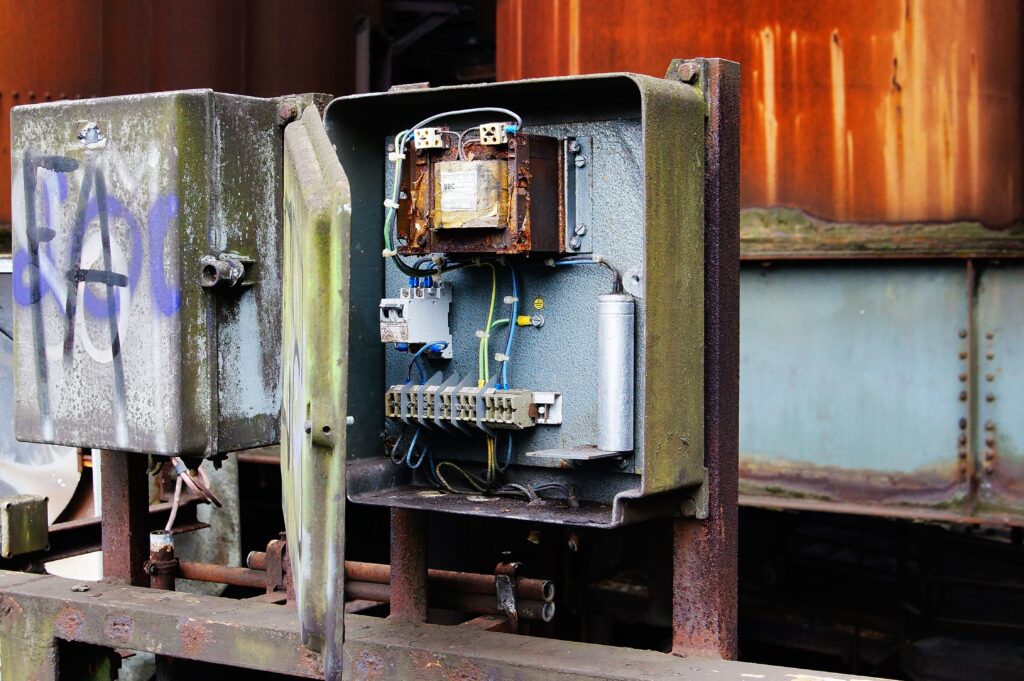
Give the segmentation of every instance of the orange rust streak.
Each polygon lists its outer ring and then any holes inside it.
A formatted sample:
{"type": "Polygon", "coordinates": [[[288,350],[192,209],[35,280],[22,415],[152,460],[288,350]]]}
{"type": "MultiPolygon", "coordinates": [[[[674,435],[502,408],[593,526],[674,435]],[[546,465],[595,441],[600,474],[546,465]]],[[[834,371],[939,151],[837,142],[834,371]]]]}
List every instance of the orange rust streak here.
{"type": "MultiPolygon", "coordinates": [[[[671,58],[716,55],[741,62],[743,75],[741,96],[742,202],[744,206],[785,205],[798,207],[827,219],[879,222],[978,220],[990,225],[1004,225],[1024,219],[1024,68],[1024,3],[995,0],[881,0],[869,3],[827,0],[795,5],[781,0],[720,0],[709,14],[706,3],[690,0],[669,3],[637,3],[624,0],[555,0],[564,19],[560,35],[550,32],[552,4],[525,0],[501,0],[523,12],[518,49],[524,52],[522,70],[516,70],[510,43],[498,45],[498,79],[627,70],[661,76],[671,58]],[[569,62],[545,59],[551,52],[569,55],[569,62]],[[571,7],[581,7],[574,21],[571,7]]],[[[498,36],[506,31],[504,10],[499,16],[498,36]]]]}

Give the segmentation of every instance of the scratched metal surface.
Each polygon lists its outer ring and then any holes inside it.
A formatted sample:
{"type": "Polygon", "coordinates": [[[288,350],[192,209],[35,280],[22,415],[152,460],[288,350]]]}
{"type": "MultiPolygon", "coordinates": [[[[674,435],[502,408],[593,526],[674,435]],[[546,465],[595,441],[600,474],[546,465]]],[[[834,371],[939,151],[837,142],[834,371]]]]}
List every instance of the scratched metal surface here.
{"type": "Polygon", "coordinates": [[[957,457],[958,439],[965,434],[968,417],[966,339],[968,304],[966,268],[961,264],[897,264],[864,266],[826,264],[749,266],[742,271],[740,419],[741,491],[749,495],[763,494],[828,501],[963,506],[968,490],[966,471],[957,457]]]}
{"type": "Polygon", "coordinates": [[[200,454],[276,442],[279,404],[281,137],[276,102],[195,91],[54,103],[16,108],[12,113],[14,270],[16,430],[20,439],[70,445],[158,453],[200,454]],[[257,258],[250,290],[215,301],[198,284],[199,257],[229,249],[257,258]],[[91,122],[100,130],[96,139],[78,137],[91,122]]]}

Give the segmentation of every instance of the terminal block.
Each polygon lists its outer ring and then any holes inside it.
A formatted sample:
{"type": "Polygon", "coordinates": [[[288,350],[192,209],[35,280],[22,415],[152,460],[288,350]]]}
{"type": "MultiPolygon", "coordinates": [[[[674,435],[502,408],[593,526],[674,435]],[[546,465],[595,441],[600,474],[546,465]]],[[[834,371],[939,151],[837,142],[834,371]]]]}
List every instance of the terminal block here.
{"type": "Polygon", "coordinates": [[[442,282],[431,286],[414,286],[401,288],[398,298],[385,298],[380,301],[379,314],[381,342],[388,343],[418,345],[446,343],[439,355],[446,359],[452,358],[452,338],[449,327],[449,313],[452,300],[452,290],[450,285],[442,282]]]}
{"type": "Polygon", "coordinates": [[[414,146],[417,150],[430,149],[443,149],[445,146],[442,132],[442,128],[430,127],[432,128],[420,128],[414,131],[414,146]]]}
{"type": "Polygon", "coordinates": [[[423,384],[394,385],[385,394],[385,413],[387,417],[448,430],[453,428],[467,432],[472,428],[485,431],[493,429],[510,430],[522,430],[539,425],[560,425],[562,421],[561,393],[515,389],[499,389],[493,386],[480,387],[458,384],[456,375],[443,382],[438,376],[423,384]]]}
{"type": "Polygon", "coordinates": [[[480,125],[479,130],[480,142],[484,145],[498,145],[507,144],[508,140],[507,125],[510,124],[498,122],[500,123],[491,123],[480,125]]]}

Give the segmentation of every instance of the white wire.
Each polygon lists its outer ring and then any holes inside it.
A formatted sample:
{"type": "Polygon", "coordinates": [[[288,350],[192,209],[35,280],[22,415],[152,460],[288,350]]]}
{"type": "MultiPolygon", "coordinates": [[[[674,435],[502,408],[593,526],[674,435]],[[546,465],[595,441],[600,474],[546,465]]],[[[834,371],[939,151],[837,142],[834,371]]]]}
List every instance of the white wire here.
{"type": "Polygon", "coordinates": [[[448,111],[433,115],[421,121],[410,129],[410,132],[422,127],[434,121],[442,118],[481,113],[503,113],[513,118],[519,127],[522,127],[522,119],[519,115],[512,111],[501,107],[479,107],[475,108],[448,111]]]}
{"type": "Polygon", "coordinates": [[[182,474],[177,475],[171,511],[167,522],[165,526],[165,531],[171,531],[178,511],[183,484],[182,474]]]}

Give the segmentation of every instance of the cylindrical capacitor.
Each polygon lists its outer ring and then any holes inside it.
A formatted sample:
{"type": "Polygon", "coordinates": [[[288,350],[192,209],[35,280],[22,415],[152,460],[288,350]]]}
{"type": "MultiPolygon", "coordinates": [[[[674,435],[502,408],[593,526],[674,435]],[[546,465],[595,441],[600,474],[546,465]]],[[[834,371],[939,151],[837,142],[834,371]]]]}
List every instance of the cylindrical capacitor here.
{"type": "Polygon", "coordinates": [[[624,452],[633,451],[634,405],[634,334],[635,300],[630,294],[617,293],[598,296],[598,350],[597,354],[598,374],[598,448],[605,451],[624,452]]]}

